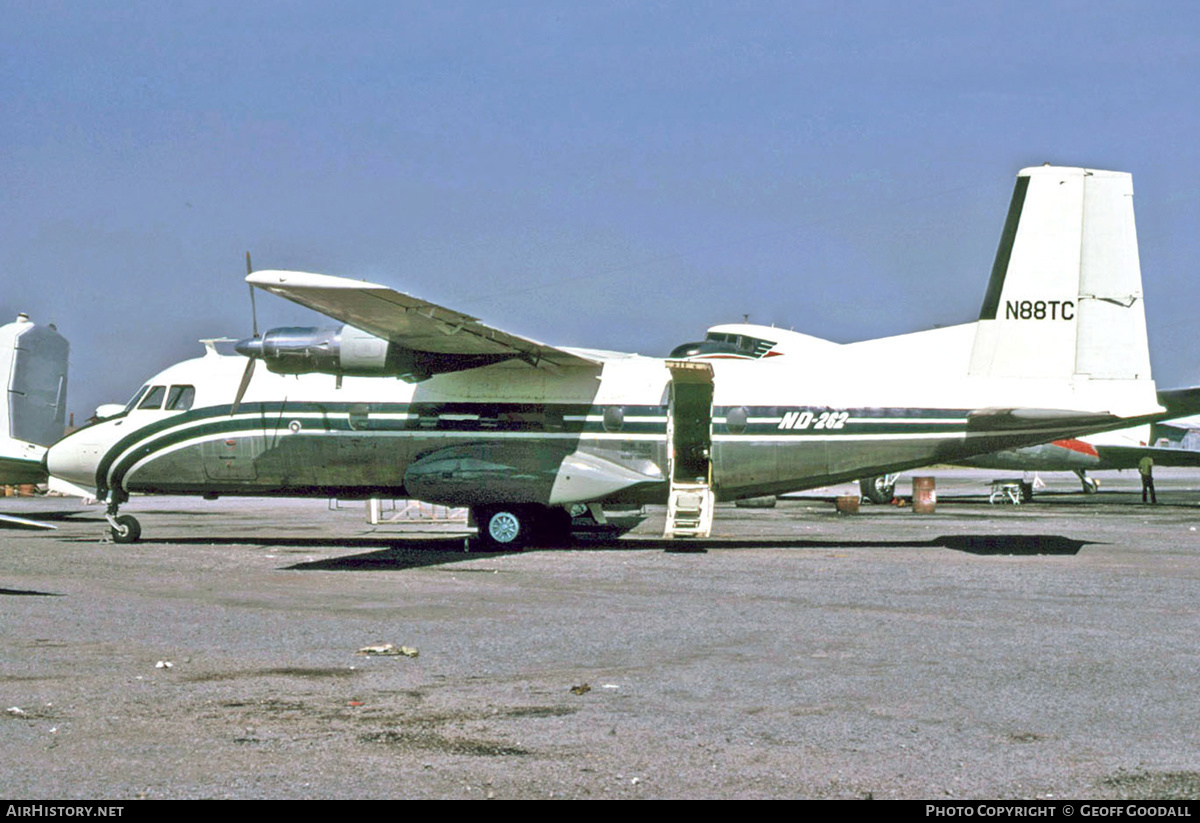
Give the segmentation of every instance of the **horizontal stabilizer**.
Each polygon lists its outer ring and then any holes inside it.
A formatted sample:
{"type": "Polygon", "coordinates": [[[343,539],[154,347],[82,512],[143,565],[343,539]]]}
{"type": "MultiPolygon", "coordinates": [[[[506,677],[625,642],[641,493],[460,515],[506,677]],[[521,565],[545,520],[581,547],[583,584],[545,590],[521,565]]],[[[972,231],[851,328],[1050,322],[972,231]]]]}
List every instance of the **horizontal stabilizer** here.
{"type": "Polygon", "coordinates": [[[1167,448],[1147,446],[1127,446],[1098,444],[1094,446],[1100,458],[1118,468],[1135,468],[1143,457],[1150,457],[1157,467],[1200,467],[1200,451],[1182,448],[1167,448]]]}
{"type": "Polygon", "coordinates": [[[1158,401],[1166,410],[1167,414],[1162,417],[1166,419],[1172,419],[1200,414],[1200,387],[1190,387],[1177,389],[1162,390],[1157,393],[1158,401]]]}

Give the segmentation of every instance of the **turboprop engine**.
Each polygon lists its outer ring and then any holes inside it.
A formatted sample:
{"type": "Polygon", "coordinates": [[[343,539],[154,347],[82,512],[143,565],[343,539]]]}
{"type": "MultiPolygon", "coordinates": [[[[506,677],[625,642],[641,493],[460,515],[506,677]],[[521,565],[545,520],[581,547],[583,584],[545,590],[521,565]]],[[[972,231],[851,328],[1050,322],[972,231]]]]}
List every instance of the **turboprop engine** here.
{"type": "Polygon", "coordinates": [[[424,380],[436,374],[473,368],[509,359],[511,355],[485,355],[448,357],[437,353],[408,349],[348,325],[337,328],[282,327],[269,330],[260,337],[247,338],[236,344],[236,352],[253,359],[262,359],[269,371],[280,374],[298,374],[321,373],[342,376],[393,376],[412,382],[424,380]]]}

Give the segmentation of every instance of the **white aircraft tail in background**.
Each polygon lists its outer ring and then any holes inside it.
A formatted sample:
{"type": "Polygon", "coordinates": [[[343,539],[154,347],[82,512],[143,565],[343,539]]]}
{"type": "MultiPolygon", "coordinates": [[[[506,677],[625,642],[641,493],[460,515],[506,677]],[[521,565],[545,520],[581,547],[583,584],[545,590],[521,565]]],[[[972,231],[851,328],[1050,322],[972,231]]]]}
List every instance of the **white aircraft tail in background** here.
{"type": "Polygon", "coordinates": [[[0,375],[4,380],[5,395],[0,407],[0,484],[42,482],[47,478],[42,458],[46,448],[61,437],[65,428],[68,355],[69,345],[53,326],[38,326],[22,313],[15,322],[0,327],[0,375]]]}
{"type": "MultiPolygon", "coordinates": [[[[15,485],[46,482],[47,473],[43,460],[47,447],[62,437],[65,428],[68,357],[69,345],[53,326],[38,326],[22,313],[14,322],[0,327],[0,371],[5,391],[0,407],[0,485],[15,485]]],[[[51,528],[22,518],[0,515],[0,524],[27,527],[51,528]]]]}

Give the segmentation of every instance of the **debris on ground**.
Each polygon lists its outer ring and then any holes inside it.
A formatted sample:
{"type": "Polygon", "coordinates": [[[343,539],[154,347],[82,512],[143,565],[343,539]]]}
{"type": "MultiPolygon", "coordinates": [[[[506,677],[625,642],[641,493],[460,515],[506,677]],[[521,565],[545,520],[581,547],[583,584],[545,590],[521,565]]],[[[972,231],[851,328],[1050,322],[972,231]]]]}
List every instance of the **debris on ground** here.
{"type": "Polygon", "coordinates": [[[592,690],[590,686],[587,682],[582,684],[573,686],[570,689],[571,693],[577,695],[582,695],[592,690]]]}
{"type": "Polygon", "coordinates": [[[398,647],[390,643],[384,643],[382,644],[376,644],[360,648],[357,653],[360,654],[374,656],[403,656],[412,658],[416,658],[419,654],[419,650],[414,647],[403,645],[398,647]]]}

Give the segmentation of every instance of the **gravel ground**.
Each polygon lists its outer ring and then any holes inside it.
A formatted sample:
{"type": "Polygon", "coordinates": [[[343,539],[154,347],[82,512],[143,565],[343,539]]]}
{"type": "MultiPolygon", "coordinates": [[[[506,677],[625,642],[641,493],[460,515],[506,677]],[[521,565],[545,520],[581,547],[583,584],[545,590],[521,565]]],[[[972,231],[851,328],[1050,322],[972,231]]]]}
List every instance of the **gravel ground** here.
{"type": "Polygon", "coordinates": [[[922,516],[900,507],[865,506],[856,516],[839,516],[820,495],[784,500],[775,509],[720,508],[713,539],[688,545],[704,552],[668,553],[658,507],[625,536],[518,554],[464,553],[461,526],[367,526],[361,504],[330,511],[324,501],[137,499],[126,508],[143,520],[144,542],[130,547],[101,543],[102,512],[62,500],[8,501],[4,511],[56,521],[57,532],[0,531],[0,701],[0,796],[8,798],[760,798],[1200,798],[1200,473],[1161,471],[1159,507],[1136,505],[1137,475],[1105,476],[1101,495],[1077,495],[1073,478],[1029,506],[989,506],[980,493],[988,473],[939,474],[939,512],[922,516]],[[360,655],[358,649],[380,642],[415,648],[418,657],[360,655]]]}

